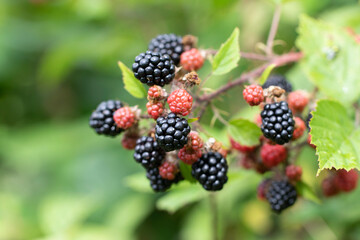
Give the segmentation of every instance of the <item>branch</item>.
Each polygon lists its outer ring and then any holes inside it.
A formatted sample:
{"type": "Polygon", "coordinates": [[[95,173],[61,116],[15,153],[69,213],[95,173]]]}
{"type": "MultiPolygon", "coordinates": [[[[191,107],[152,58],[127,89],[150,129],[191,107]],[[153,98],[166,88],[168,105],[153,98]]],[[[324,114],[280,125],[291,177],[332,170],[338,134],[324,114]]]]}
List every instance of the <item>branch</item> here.
{"type": "Polygon", "coordinates": [[[277,5],[274,13],[270,30],[268,37],[265,51],[267,55],[272,55],[272,53],[273,43],[277,32],[280,19],[281,11],[281,4],[277,5]]]}
{"type": "MultiPolygon", "coordinates": [[[[242,58],[249,59],[253,60],[266,61],[272,60],[270,59],[272,58],[264,55],[253,53],[244,52],[240,52],[241,59],[242,58]]],[[[217,50],[207,49],[206,52],[208,54],[214,55],[219,51],[217,50]]]]}

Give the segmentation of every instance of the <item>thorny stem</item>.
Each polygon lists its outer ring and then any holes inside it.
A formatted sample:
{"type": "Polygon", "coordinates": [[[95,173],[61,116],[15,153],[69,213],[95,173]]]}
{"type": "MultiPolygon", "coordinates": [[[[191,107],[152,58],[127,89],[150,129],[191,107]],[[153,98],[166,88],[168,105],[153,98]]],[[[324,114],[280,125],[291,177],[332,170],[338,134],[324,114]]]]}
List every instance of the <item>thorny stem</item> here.
{"type": "Polygon", "coordinates": [[[212,222],[213,234],[213,238],[214,240],[218,240],[218,215],[217,208],[216,197],[215,193],[210,193],[209,197],[210,201],[210,205],[212,216],[212,222]]]}
{"type": "Polygon", "coordinates": [[[277,32],[280,19],[281,11],[281,4],[277,5],[274,13],[271,26],[268,37],[265,51],[268,56],[271,56],[273,53],[272,48],[273,50],[273,43],[277,32]]]}

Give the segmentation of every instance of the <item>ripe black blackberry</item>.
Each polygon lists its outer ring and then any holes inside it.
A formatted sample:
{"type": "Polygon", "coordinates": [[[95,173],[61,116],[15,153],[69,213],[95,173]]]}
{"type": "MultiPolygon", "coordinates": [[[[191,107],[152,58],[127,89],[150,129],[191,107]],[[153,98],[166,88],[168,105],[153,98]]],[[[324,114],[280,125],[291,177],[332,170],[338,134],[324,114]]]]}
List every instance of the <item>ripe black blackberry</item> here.
{"type": "Polygon", "coordinates": [[[293,135],[294,129],[294,124],[295,122],[293,118],[292,112],[289,108],[287,103],[285,101],[277,102],[276,103],[266,104],[263,111],[261,112],[262,122],[261,129],[265,137],[268,138],[276,143],[281,145],[290,141],[293,135]]]}
{"type": "Polygon", "coordinates": [[[228,165],[226,160],[220,153],[216,152],[209,152],[202,155],[201,158],[192,165],[192,176],[199,181],[205,190],[212,191],[217,191],[222,189],[224,184],[226,183],[228,179],[227,175],[228,165]]]}
{"type": "Polygon", "coordinates": [[[158,168],[149,168],[151,169],[147,169],[147,173],[146,176],[150,181],[150,185],[152,189],[156,192],[163,192],[170,188],[173,183],[177,183],[182,180],[184,179],[180,172],[176,175],[174,180],[170,180],[164,179],[160,176],[158,168]]]}
{"type": "Polygon", "coordinates": [[[158,117],[157,122],[155,129],[155,138],[159,145],[163,149],[167,152],[175,150],[180,149],[187,143],[188,139],[188,135],[191,129],[186,119],[178,117],[176,114],[171,112],[168,116],[164,117],[158,117]]]}
{"type": "Polygon", "coordinates": [[[271,206],[272,210],[278,213],[281,213],[281,211],[291,206],[295,203],[297,198],[297,194],[296,190],[288,181],[284,180],[275,180],[270,183],[270,184],[266,193],[266,197],[271,206]]]}
{"type": "Polygon", "coordinates": [[[95,111],[91,114],[89,122],[89,124],[98,134],[102,134],[108,136],[115,136],[119,134],[124,130],[122,129],[117,127],[116,124],[113,119],[113,115],[116,110],[124,106],[121,102],[122,101],[114,100],[107,100],[109,101],[104,101],[99,104],[95,111]]]}
{"type": "Polygon", "coordinates": [[[136,143],[134,155],[133,156],[136,162],[141,163],[144,168],[148,169],[152,168],[156,168],[161,165],[162,161],[164,160],[165,154],[164,150],[162,150],[157,142],[151,137],[144,136],[140,138],[139,138],[136,143]]]}
{"type": "Polygon", "coordinates": [[[175,66],[170,57],[166,54],[162,55],[162,54],[150,51],[146,51],[145,53],[142,53],[136,56],[134,64],[132,65],[132,69],[134,73],[134,76],[138,79],[143,83],[149,86],[157,85],[162,86],[171,82],[175,76],[175,66]]]}
{"type": "Polygon", "coordinates": [[[184,49],[183,51],[182,37],[174,34],[164,34],[160,35],[156,36],[158,37],[153,38],[149,44],[148,49],[151,51],[169,55],[173,61],[175,65],[178,65],[180,61],[180,55],[183,53],[184,49]]]}
{"type": "Polygon", "coordinates": [[[283,89],[287,92],[291,92],[292,90],[292,85],[286,80],[285,76],[277,74],[272,74],[274,75],[270,75],[266,81],[262,86],[263,89],[269,88],[271,86],[277,86],[283,89]]]}

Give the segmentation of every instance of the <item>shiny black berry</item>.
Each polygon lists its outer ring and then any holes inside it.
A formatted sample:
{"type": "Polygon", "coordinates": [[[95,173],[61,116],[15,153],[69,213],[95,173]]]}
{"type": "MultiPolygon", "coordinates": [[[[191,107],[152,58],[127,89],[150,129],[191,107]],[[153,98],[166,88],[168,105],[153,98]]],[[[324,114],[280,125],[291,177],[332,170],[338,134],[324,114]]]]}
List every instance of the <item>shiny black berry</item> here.
{"type": "Polygon", "coordinates": [[[171,82],[175,76],[175,66],[169,56],[169,55],[148,51],[144,52],[146,53],[142,53],[137,56],[133,65],[132,64],[132,69],[134,73],[134,76],[138,79],[143,83],[149,86],[157,85],[162,86],[171,82]]]}
{"type": "Polygon", "coordinates": [[[165,117],[161,117],[157,119],[157,123],[155,129],[155,137],[161,148],[167,152],[175,150],[180,149],[187,143],[188,139],[188,135],[191,129],[186,119],[178,117],[175,113],[171,113],[165,117]]]}
{"type": "Polygon", "coordinates": [[[293,185],[291,185],[288,181],[284,180],[275,180],[270,183],[270,184],[266,193],[266,198],[270,204],[273,211],[278,212],[276,213],[281,213],[281,211],[291,206],[295,203],[297,198],[297,194],[296,190],[293,185]]]}
{"type": "Polygon", "coordinates": [[[107,100],[109,101],[104,101],[100,103],[96,109],[91,115],[90,117],[89,124],[92,128],[94,128],[97,133],[100,134],[108,136],[115,136],[121,133],[124,130],[117,127],[113,119],[113,113],[118,109],[122,107],[123,107],[123,105],[120,101],[116,100],[107,100]]]}
{"type": "Polygon", "coordinates": [[[205,190],[212,191],[216,191],[221,190],[228,179],[227,175],[228,165],[226,160],[220,153],[216,152],[209,152],[202,155],[201,158],[192,165],[192,176],[199,181],[205,190]]]}
{"type": "Polygon", "coordinates": [[[158,168],[149,168],[151,169],[147,169],[146,177],[150,180],[150,185],[152,189],[156,192],[163,192],[170,188],[173,183],[177,183],[182,180],[184,179],[180,172],[176,175],[174,180],[170,180],[164,179],[160,176],[158,168]]]}
{"type": "Polygon", "coordinates": [[[141,163],[143,167],[147,169],[151,168],[155,168],[161,165],[161,164],[164,159],[165,155],[165,151],[160,148],[158,143],[151,137],[144,136],[140,138],[139,138],[136,143],[134,155],[133,155],[136,162],[141,163]]]}
{"type": "Polygon", "coordinates": [[[274,103],[266,104],[263,111],[261,112],[262,122],[261,129],[265,137],[275,142],[276,143],[281,145],[290,141],[293,135],[295,122],[293,118],[292,112],[289,108],[287,103],[283,101],[274,103]]]}
{"type": "Polygon", "coordinates": [[[161,34],[163,35],[159,35],[155,38],[153,38],[149,44],[148,49],[151,51],[169,55],[173,61],[175,65],[178,65],[180,61],[180,56],[184,50],[183,51],[182,37],[174,34],[161,34]]]}
{"type": "Polygon", "coordinates": [[[285,76],[277,74],[273,74],[275,75],[270,75],[264,84],[262,85],[263,89],[269,88],[271,86],[277,86],[283,89],[287,92],[291,92],[292,90],[292,85],[286,80],[285,76]]]}

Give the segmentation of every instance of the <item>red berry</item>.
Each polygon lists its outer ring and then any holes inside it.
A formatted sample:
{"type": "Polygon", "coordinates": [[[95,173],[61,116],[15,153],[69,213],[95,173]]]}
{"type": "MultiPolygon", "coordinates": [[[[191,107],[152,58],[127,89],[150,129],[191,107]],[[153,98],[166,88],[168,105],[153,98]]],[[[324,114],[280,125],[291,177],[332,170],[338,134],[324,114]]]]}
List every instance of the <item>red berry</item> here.
{"type": "Polygon", "coordinates": [[[349,192],[355,189],[357,185],[358,179],[358,173],[357,171],[353,169],[349,171],[343,170],[345,169],[341,169],[337,171],[336,170],[336,174],[334,178],[334,182],[336,187],[342,191],[349,192]]]}
{"type": "Polygon", "coordinates": [[[243,91],[243,96],[247,103],[251,106],[259,105],[260,103],[264,101],[263,90],[261,86],[257,85],[249,85],[251,86],[247,86],[243,91]]]}
{"type": "Polygon", "coordinates": [[[198,133],[194,131],[192,131],[188,136],[188,142],[183,148],[179,150],[178,155],[179,159],[180,159],[185,163],[190,165],[197,161],[202,155],[201,149],[203,146],[203,142],[198,133]]]}
{"type": "Polygon", "coordinates": [[[331,176],[323,180],[322,185],[322,189],[324,196],[329,197],[337,195],[340,192],[338,188],[335,186],[334,181],[334,177],[331,176]]]}
{"type": "Polygon", "coordinates": [[[243,168],[248,169],[249,169],[253,168],[255,164],[255,160],[252,156],[246,155],[244,155],[240,160],[240,164],[243,168]]]}
{"type": "Polygon", "coordinates": [[[164,104],[161,102],[151,103],[153,102],[148,102],[146,105],[147,111],[151,118],[156,119],[163,114],[164,110],[164,104]]]}
{"type": "Polygon", "coordinates": [[[257,197],[261,200],[266,200],[266,192],[268,185],[270,181],[270,179],[265,179],[258,185],[257,190],[257,197]]]}
{"type": "Polygon", "coordinates": [[[173,113],[180,114],[184,116],[188,115],[190,113],[192,106],[193,99],[192,97],[186,90],[182,89],[178,89],[178,90],[173,91],[168,98],[167,101],[169,105],[170,109],[173,113]]]}
{"type": "Polygon", "coordinates": [[[126,132],[123,137],[121,142],[123,147],[126,149],[131,150],[135,148],[136,144],[136,142],[139,137],[137,134],[132,133],[128,134],[126,132]]]}
{"type": "Polygon", "coordinates": [[[269,168],[265,166],[263,162],[256,162],[254,166],[254,170],[255,169],[257,173],[262,174],[263,174],[268,171],[269,171],[269,168]]]}
{"type": "Polygon", "coordinates": [[[313,148],[316,149],[316,146],[315,145],[311,143],[311,136],[309,132],[307,139],[307,143],[313,148]]]}
{"type": "Polygon", "coordinates": [[[235,139],[230,138],[230,142],[232,147],[233,148],[243,153],[249,153],[253,152],[256,148],[256,146],[248,146],[242,145],[234,140],[235,139]]]}
{"type": "Polygon", "coordinates": [[[160,176],[164,179],[172,180],[175,179],[176,174],[179,172],[179,169],[175,163],[171,163],[171,162],[166,161],[162,163],[159,168],[159,172],[160,176]]]}
{"type": "Polygon", "coordinates": [[[294,113],[301,113],[304,109],[308,103],[309,100],[306,93],[302,91],[298,90],[298,91],[291,92],[288,96],[288,103],[289,107],[293,112],[294,113]]]}
{"type": "Polygon", "coordinates": [[[150,87],[148,91],[148,100],[151,101],[158,101],[164,99],[164,95],[163,90],[160,86],[155,85],[151,87],[150,87]]]}
{"type": "Polygon", "coordinates": [[[288,166],[287,166],[285,171],[286,175],[289,179],[289,180],[296,181],[300,181],[301,179],[302,172],[302,168],[300,166],[290,165],[288,166]]]}
{"type": "Polygon", "coordinates": [[[180,59],[180,63],[184,69],[188,71],[192,71],[197,70],[201,68],[204,62],[204,59],[201,54],[197,49],[193,48],[190,50],[186,51],[181,54],[180,59]]]}
{"type": "Polygon", "coordinates": [[[119,128],[123,129],[127,129],[131,127],[135,122],[135,115],[133,111],[132,111],[130,107],[122,107],[114,112],[113,117],[113,119],[119,128]]]}
{"type": "Polygon", "coordinates": [[[306,128],[304,121],[300,118],[298,117],[293,118],[295,119],[295,128],[294,130],[292,139],[295,140],[300,138],[303,134],[306,128]]]}
{"type": "Polygon", "coordinates": [[[264,144],[261,149],[261,155],[262,161],[265,166],[269,168],[273,167],[277,165],[281,162],[285,160],[287,157],[287,151],[285,147],[281,145],[276,145],[264,144]]]}

